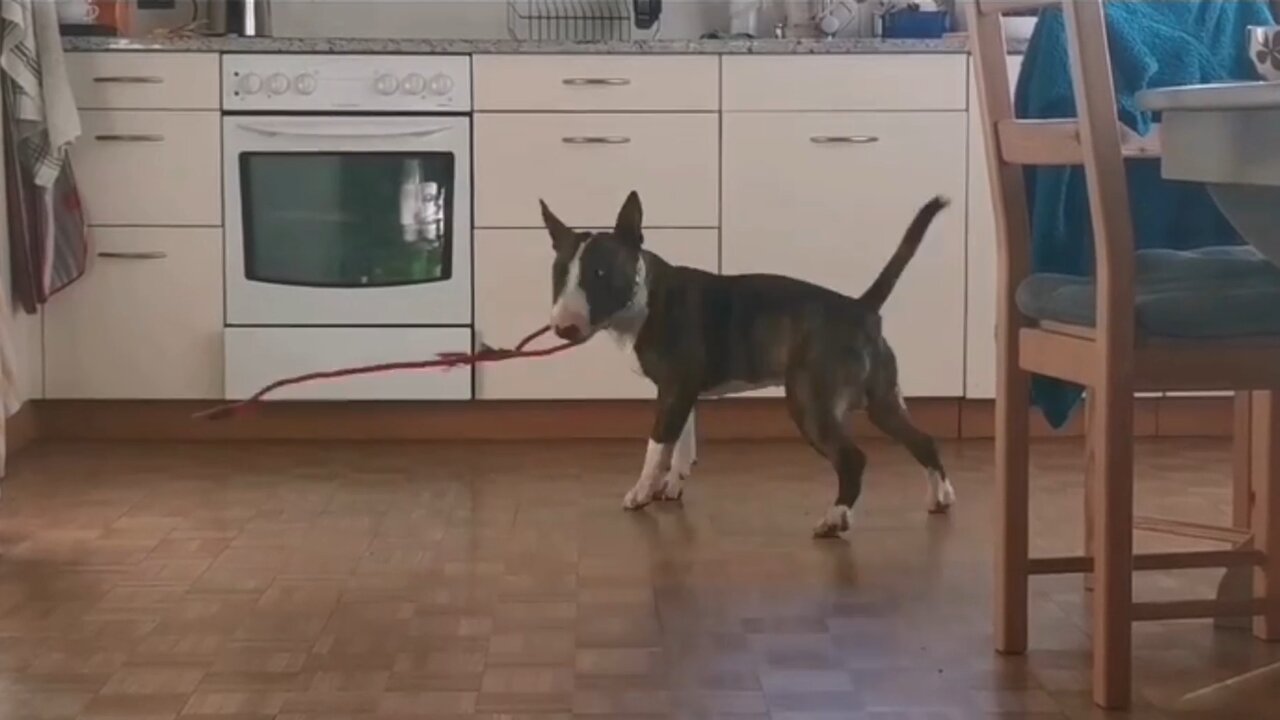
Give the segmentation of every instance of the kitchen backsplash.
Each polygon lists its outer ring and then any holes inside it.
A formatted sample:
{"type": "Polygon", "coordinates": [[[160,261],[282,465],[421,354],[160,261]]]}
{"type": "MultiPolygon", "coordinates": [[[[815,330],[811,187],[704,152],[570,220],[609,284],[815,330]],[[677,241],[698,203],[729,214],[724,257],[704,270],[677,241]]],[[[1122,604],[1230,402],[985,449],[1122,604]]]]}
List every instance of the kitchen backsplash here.
{"type": "MultiPolygon", "coordinates": [[[[482,38],[507,37],[507,0],[275,0],[273,6],[275,34],[279,36],[308,37],[381,37],[482,38]]],[[[665,0],[660,26],[660,37],[671,39],[695,38],[712,30],[727,31],[729,24],[729,0],[665,0]]],[[[787,17],[783,0],[762,0],[759,26],[761,35],[770,35],[775,24],[787,17]]],[[[846,6],[856,8],[860,19],[849,24],[841,34],[869,34],[871,3],[858,4],[850,0],[846,6]]],[[[799,0],[799,6],[817,8],[817,0],[799,0]]],[[[516,0],[523,5],[529,0],[516,0]]],[[[546,0],[532,0],[536,4],[546,0]]]]}

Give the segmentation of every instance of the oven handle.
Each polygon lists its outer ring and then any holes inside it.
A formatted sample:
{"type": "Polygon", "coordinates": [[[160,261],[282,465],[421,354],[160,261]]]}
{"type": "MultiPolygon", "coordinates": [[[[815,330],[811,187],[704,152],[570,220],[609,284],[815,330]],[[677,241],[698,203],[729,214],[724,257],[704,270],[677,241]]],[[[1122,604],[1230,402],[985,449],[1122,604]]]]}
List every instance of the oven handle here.
{"type": "Polygon", "coordinates": [[[353,125],[342,127],[322,127],[297,123],[259,124],[243,122],[237,124],[238,128],[266,137],[291,136],[295,137],[344,138],[352,139],[359,138],[373,139],[378,138],[427,137],[450,131],[451,127],[443,126],[420,127],[405,129],[361,129],[353,125]]]}

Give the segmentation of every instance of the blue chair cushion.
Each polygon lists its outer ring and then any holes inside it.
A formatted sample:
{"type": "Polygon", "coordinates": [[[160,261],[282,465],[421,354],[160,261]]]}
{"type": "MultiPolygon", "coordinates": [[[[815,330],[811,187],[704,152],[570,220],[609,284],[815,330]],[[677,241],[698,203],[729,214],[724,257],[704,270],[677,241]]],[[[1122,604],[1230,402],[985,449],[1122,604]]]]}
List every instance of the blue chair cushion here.
{"type": "MultiPolygon", "coordinates": [[[[1225,246],[1186,251],[1152,249],[1137,251],[1135,271],[1136,317],[1138,333],[1149,336],[1180,338],[1224,338],[1280,335],[1280,268],[1249,246],[1225,246]]],[[[1016,299],[1020,311],[1032,319],[1089,327],[1095,324],[1095,288],[1093,278],[1044,273],[1031,275],[1019,286],[1016,299]]]]}

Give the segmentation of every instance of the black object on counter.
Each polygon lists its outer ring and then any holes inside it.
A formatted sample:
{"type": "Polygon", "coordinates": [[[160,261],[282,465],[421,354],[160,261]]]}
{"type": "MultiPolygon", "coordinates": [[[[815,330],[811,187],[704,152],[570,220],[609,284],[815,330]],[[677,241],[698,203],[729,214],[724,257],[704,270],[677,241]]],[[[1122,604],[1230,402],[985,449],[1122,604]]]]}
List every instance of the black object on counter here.
{"type": "Polygon", "coordinates": [[[86,24],[60,24],[59,27],[60,34],[65,37],[115,37],[117,33],[114,27],[94,23],[86,24]]]}
{"type": "Polygon", "coordinates": [[[633,7],[634,23],[637,29],[647,30],[653,27],[657,22],[660,17],[662,10],[662,0],[633,0],[633,7]]]}
{"type": "Polygon", "coordinates": [[[731,34],[717,30],[704,33],[700,37],[700,39],[707,40],[754,40],[756,36],[746,33],[741,33],[731,34]]]}

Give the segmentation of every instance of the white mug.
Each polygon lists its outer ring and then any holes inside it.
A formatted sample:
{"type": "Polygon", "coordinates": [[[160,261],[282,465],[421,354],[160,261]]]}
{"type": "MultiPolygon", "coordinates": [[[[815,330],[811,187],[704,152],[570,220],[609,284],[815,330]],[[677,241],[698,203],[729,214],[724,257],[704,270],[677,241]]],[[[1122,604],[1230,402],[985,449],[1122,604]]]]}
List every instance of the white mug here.
{"type": "Polygon", "coordinates": [[[56,9],[59,22],[64,24],[77,25],[91,24],[95,22],[100,14],[101,8],[92,0],[56,0],[56,9]]]}
{"type": "Polygon", "coordinates": [[[1248,30],[1249,45],[1248,51],[1256,71],[1261,79],[1271,81],[1280,81],[1280,26],[1250,26],[1248,30]]]}

